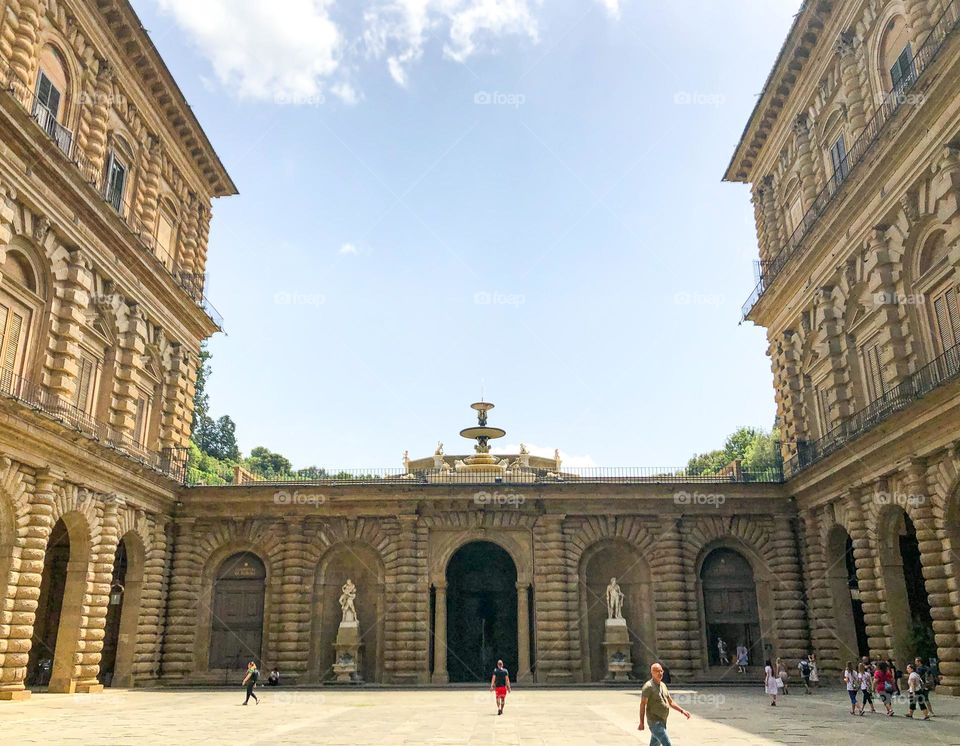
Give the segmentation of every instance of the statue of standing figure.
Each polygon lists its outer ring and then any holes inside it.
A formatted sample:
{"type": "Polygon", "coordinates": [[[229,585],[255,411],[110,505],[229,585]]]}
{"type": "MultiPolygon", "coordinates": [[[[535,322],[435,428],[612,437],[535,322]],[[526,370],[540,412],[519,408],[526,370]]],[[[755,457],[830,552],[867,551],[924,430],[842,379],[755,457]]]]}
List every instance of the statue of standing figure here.
{"type": "Polygon", "coordinates": [[[357,589],[351,579],[347,579],[346,583],[342,586],[339,601],[342,611],[342,623],[354,623],[358,622],[357,612],[355,606],[355,600],[357,593],[357,589]]]}
{"type": "Polygon", "coordinates": [[[623,619],[622,608],[623,607],[624,595],[615,577],[612,577],[606,591],[606,599],[608,615],[608,619],[623,619]]]}

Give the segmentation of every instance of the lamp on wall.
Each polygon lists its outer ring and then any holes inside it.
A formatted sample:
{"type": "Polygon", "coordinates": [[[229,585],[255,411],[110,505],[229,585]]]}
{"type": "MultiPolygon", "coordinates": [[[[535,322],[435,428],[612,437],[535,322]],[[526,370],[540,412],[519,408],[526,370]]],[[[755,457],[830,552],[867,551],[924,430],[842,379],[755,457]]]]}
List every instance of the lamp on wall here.
{"type": "Polygon", "coordinates": [[[109,601],[110,605],[119,605],[122,601],[124,590],[124,586],[118,582],[115,582],[111,587],[110,597],[109,601]]]}

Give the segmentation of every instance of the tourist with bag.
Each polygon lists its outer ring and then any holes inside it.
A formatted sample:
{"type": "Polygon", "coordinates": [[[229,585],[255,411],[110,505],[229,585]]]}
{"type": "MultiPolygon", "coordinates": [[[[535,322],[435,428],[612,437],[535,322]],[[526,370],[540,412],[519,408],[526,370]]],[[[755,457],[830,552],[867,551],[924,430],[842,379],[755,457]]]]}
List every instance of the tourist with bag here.
{"type": "Polygon", "coordinates": [[[880,698],[884,705],[888,716],[893,716],[894,714],[892,703],[892,699],[895,689],[893,679],[893,675],[887,662],[882,660],[878,664],[876,672],[874,673],[875,691],[880,698]]]}
{"type": "Polygon", "coordinates": [[[771,696],[771,706],[776,706],[779,692],[782,686],[782,682],[779,677],[775,675],[774,670],[769,659],[765,662],[764,677],[765,692],[771,696]]]}

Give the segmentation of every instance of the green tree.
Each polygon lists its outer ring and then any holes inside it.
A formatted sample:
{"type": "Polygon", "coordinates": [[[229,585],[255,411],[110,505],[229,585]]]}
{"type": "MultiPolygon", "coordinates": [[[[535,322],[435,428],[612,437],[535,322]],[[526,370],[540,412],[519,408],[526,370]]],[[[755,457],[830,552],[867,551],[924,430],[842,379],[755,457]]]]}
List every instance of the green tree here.
{"type": "Polygon", "coordinates": [[[241,456],[236,439],[236,426],[228,414],[219,418],[213,426],[207,439],[206,453],[214,458],[225,461],[238,461],[241,456]]]}
{"type": "Polygon", "coordinates": [[[750,472],[762,472],[779,468],[779,450],[778,446],[779,434],[776,429],[768,433],[759,428],[747,427],[740,427],[726,439],[724,448],[695,455],[687,462],[687,473],[691,475],[705,475],[717,473],[734,461],[739,459],[744,470],[750,472]]]}
{"type": "Polygon", "coordinates": [[[253,473],[268,479],[290,476],[292,468],[291,462],[285,457],[278,453],[274,453],[265,447],[260,446],[252,449],[248,458],[243,461],[244,468],[253,473]]]}

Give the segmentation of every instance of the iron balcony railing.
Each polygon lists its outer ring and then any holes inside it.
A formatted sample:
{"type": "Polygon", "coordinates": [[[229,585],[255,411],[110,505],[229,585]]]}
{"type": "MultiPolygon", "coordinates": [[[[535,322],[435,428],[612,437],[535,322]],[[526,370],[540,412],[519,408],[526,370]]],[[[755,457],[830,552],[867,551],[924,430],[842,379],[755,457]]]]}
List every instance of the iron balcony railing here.
{"type": "Polygon", "coordinates": [[[803,255],[805,247],[804,241],[838,192],[882,135],[886,125],[901,107],[912,100],[907,94],[923,73],[937,57],[947,38],[960,25],[960,0],[950,0],[946,8],[913,58],[911,67],[902,78],[881,101],[877,109],[844,157],[838,164],[825,186],[820,190],[785,244],[772,259],[758,262],[759,278],[756,286],[742,308],[742,317],[746,319],[756,304],[793,257],[803,255]]]}
{"type": "Polygon", "coordinates": [[[186,449],[171,448],[154,451],[141,442],[120,431],[46,389],[37,383],[18,375],[8,368],[0,368],[0,398],[11,399],[35,411],[43,413],[67,427],[183,484],[185,479],[188,454],[186,449]]]}
{"type": "Polygon", "coordinates": [[[185,270],[172,256],[158,245],[155,234],[155,227],[147,226],[139,217],[134,209],[129,195],[130,189],[120,190],[111,189],[102,171],[85,155],[77,144],[72,132],[60,123],[50,109],[38,99],[35,93],[18,81],[8,65],[0,74],[0,85],[32,118],[80,173],[83,179],[96,193],[100,199],[110,205],[138,240],[140,246],[162,270],[172,277],[176,284],[219,328],[223,328],[223,317],[204,294],[205,274],[185,270]]]}
{"type": "Polygon", "coordinates": [[[865,407],[846,419],[816,441],[802,441],[797,444],[797,453],[785,465],[786,476],[790,477],[816,462],[820,461],[940,386],[960,378],[960,345],[956,345],[911,375],[865,407]]]}
{"type": "MultiPolygon", "coordinates": [[[[720,473],[694,473],[685,468],[629,467],[579,467],[563,468],[558,471],[540,468],[503,474],[500,470],[469,472],[422,470],[406,472],[402,469],[357,469],[335,470],[309,469],[299,473],[262,477],[245,472],[243,477],[239,477],[236,469],[223,469],[216,472],[201,472],[188,463],[186,483],[190,486],[222,486],[239,484],[274,487],[292,486],[355,485],[511,485],[516,486],[558,484],[631,484],[704,485],[762,483],[780,484],[783,480],[782,469],[778,467],[759,470],[730,469],[720,473]]],[[[699,493],[690,493],[690,502],[697,501],[699,493]]]]}

